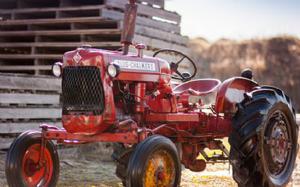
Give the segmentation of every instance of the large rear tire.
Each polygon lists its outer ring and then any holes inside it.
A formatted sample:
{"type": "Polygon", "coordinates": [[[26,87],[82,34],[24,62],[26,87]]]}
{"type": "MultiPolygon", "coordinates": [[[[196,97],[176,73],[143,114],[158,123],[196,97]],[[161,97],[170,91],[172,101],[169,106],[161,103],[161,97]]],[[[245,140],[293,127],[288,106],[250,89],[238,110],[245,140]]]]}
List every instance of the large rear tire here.
{"type": "Polygon", "coordinates": [[[138,144],[130,158],[128,165],[127,171],[126,186],[131,187],[164,187],[166,186],[171,187],[175,187],[179,186],[181,177],[181,166],[176,147],[172,141],[167,138],[162,136],[155,135],[145,139],[142,143],[138,144]]]}
{"type": "Polygon", "coordinates": [[[233,167],[233,177],[240,187],[279,187],[284,186],[288,183],[293,171],[298,147],[297,141],[298,137],[298,126],[295,119],[295,113],[290,100],[282,91],[277,88],[269,87],[262,87],[245,96],[247,97],[238,105],[238,110],[233,121],[233,131],[229,138],[229,142],[231,146],[230,155],[230,161],[233,167]]]}
{"type": "Polygon", "coordinates": [[[12,144],[9,150],[7,155],[5,169],[7,181],[10,187],[32,187],[39,186],[52,187],[56,186],[59,174],[59,162],[58,155],[56,149],[54,145],[51,141],[46,141],[46,146],[43,153],[44,155],[44,161],[43,165],[39,165],[40,152],[41,144],[41,133],[34,131],[27,131],[20,135],[12,144]]]}

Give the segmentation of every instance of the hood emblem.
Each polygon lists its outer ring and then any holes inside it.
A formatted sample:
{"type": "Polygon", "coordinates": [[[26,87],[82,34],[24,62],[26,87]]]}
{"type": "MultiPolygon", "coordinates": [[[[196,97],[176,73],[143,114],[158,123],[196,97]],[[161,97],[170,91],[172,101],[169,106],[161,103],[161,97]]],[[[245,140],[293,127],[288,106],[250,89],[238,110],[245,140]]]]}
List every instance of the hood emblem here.
{"type": "Polygon", "coordinates": [[[79,62],[82,58],[80,54],[79,53],[78,51],[73,57],[73,59],[76,63],[80,63],[79,62]]]}

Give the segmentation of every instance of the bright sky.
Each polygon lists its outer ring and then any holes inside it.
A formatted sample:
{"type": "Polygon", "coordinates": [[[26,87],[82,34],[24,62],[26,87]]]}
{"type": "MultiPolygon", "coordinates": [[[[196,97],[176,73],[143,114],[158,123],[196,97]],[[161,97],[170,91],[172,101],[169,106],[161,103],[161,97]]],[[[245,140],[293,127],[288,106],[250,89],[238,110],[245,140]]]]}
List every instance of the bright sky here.
{"type": "Polygon", "coordinates": [[[300,36],[300,0],[166,0],[166,8],[169,10],[175,11],[182,15],[182,21],[181,25],[182,29],[182,34],[192,37],[196,37],[200,36],[212,41],[222,38],[237,39],[246,39],[256,37],[267,37],[286,34],[300,36]]]}

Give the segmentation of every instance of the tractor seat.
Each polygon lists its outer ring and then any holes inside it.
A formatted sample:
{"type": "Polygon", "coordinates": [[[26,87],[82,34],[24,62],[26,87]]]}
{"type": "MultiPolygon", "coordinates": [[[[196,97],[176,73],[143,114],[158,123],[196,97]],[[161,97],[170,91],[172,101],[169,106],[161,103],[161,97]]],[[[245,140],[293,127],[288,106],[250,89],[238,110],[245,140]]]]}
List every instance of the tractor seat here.
{"type": "Polygon", "coordinates": [[[188,94],[195,96],[202,96],[207,95],[213,92],[218,88],[221,83],[221,81],[216,79],[195,79],[197,80],[192,80],[181,84],[173,88],[173,92],[175,95],[188,94]]]}

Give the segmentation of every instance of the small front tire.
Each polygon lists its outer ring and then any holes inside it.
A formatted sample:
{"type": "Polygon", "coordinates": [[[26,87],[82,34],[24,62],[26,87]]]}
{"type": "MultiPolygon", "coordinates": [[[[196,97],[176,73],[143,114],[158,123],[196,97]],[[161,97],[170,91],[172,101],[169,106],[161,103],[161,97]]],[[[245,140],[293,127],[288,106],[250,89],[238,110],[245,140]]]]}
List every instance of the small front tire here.
{"type": "Polygon", "coordinates": [[[131,187],[162,187],[166,186],[171,187],[175,187],[179,186],[181,177],[181,166],[178,154],[176,147],[173,142],[169,139],[165,137],[157,135],[155,135],[146,139],[137,146],[129,160],[127,171],[127,175],[126,186],[131,187]]]}
{"type": "Polygon", "coordinates": [[[44,162],[42,166],[39,165],[41,142],[41,133],[34,131],[27,131],[20,135],[12,144],[9,150],[7,155],[5,169],[7,181],[10,187],[33,187],[37,186],[48,187],[52,187],[56,186],[59,174],[59,163],[58,154],[56,150],[55,145],[50,141],[46,141],[46,146],[43,153],[44,155],[44,162]]]}

